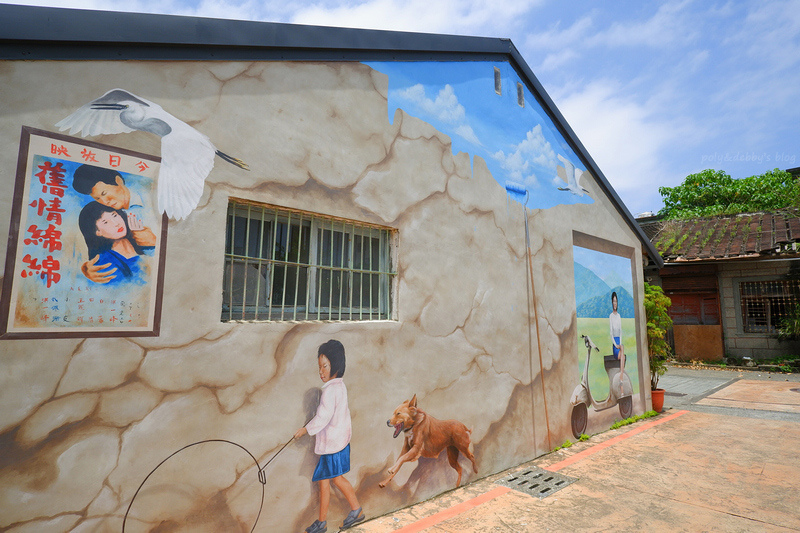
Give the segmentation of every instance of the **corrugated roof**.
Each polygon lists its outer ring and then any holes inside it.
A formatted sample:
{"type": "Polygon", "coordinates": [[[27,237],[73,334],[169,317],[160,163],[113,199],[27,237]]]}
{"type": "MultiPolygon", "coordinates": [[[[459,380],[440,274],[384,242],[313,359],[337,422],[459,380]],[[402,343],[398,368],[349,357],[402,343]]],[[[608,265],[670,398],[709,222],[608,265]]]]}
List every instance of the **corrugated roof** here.
{"type": "Polygon", "coordinates": [[[639,220],[640,226],[667,263],[687,261],[717,260],[765,256],[800,256],[800,208],[790,208],[777,211],[681,220],[661,220],[645,219],[639,220]]]}

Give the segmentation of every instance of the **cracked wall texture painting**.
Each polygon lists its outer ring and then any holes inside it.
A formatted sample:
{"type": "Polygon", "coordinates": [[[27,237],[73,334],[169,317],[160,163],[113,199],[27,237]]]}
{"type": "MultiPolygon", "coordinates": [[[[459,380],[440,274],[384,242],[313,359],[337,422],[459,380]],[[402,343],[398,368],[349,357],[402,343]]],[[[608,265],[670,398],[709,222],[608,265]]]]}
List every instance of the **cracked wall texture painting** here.
{"type": "MultiPolygon", "coordinates": [[[[121,531],[228,531],[301,531],[318,517],[319,499],[312,475],[318,461],[313,438],[291,438],[317,412],[321,396],[317,349],[332,338],[347,347],[346,387],[352,430],[350,471],[345,474],[368,518],[452,489],[459,475],[444,453],[403,464],[381,488],[404,445],[387,424],[400,404],[416,397],[416,408],[441,421],[455,420],[469,431],[469,445],[478,473],[464,453],[458,457],[464,483],[541,455],[571,435],[571,403],[579,352],[573,250],[575,232],[626,246],[641,265],[639,239],[536,101],[507,64],[490,62],[430,63],[4,61],[4,113],[0,114],[1,235],[9,234],[21,126],[57,133],[56,123],[115,87],[140,95],[211,140],[218,151],[241,158],[250,170],[217,156],[196,205],[186,217],[169,221],[159,335],[1,340],[0,377],[0,528],[9,531],[121,531]],[[225,304],[245,316],[261,311],[271,320],[220,319],[225,304]],[[275,308],[292,305],[292,320],[275,319],[275,308]],[[346,304],[361,320],[335,314],[346,304]],[[312,320],[297,319],[297,309],[316,312],[312,320]],[[373,307],[390,313],[367,320],[373,307]],[[41,79],[58,79],[57,86],[41,86],[41,79]]],[[[90,141],[117,149],[164,157],[164,139],[152,131],[136,130],[92,136],[90,141]]],[[[332,497],[328,527],[342,523],[349,510],[345,500],[332,497]]],[[[641,302],[641,281],[634,272],[630,289],[641,302]]],[[[636,323],[636,353],[641,353],[641,324],[636,323]]],[[[157,206],[153,187],[143,200],[157,206]]],[[[643,411],[643,397],[632,404],[635,412],[643,411]]]]}

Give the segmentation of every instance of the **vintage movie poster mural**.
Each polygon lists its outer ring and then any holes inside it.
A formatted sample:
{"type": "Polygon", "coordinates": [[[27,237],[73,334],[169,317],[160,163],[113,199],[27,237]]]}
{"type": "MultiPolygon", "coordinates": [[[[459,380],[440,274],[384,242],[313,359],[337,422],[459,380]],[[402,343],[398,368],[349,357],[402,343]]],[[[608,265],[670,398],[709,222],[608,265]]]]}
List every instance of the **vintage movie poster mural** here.
{"type": "Polygon", "coordinates": [[[583,180],[591,180],[583,164],[549,116],[514,69],[507,63],[472,61],[468,62],[368,62],[369,66],[389,76],[388,110],[390,121],[398,108],[421,119],[450,136],[453,153],[464,152],[482,158],[495,180],[512,193],[511,197],[521,202],[531,199],[527,207],[544,209],[563,204],[590,203],[594,201],[583,186],[583,180]]]}
{"type": "Polygon", "coordinates": [[[590,414],[618,407],[621,418],[631,417],[633,406],[632,396],[639,393],[639,385],[633,280],[631,268],[631,259],[573,245],[578,339],[579,382],[571,397],[572,432],[576,438],[585,431],[590,414]]]}
{"type": "Polygon", "coordinates": [[[163,260],[166,241],[166,219],[158,215],[153,202],[154,180],[160,168],[159,158],[30,128],[23,128],[17,174],[12,229],[4,283],[0,330],[5,338],[32,338],[105,335],[152,335],[158,332],[163,260]]]}

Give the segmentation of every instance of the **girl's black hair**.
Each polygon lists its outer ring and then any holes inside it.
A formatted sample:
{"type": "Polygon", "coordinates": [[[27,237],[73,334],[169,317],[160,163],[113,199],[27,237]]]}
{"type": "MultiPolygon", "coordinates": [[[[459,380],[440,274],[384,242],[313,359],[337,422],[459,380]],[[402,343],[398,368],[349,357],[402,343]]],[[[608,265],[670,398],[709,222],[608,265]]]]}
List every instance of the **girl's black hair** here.
{"type": "Polygon", "coordinates": [[[91,258],[111,248],[113,241],[107,238],[103,237],[97,235],[97,222],[104,213],[112,212],[116,212],[122,219],[126,229],[126,238],[131,242],[137,254],[142,255],[143,249],[134,240],[127,221],[127,216],[124,211],[114,209],[94,201],[84,206],[79,215],[78,219],[79,227],[87,246],[89,257],[91,258]]]}
{"type": "Polygon", "coordinates": [[[615,299],[616,297],[619,304],[619,299],[616,292],[614,291],[611,296],[612,304],[614,297],[615,299]]]}
{"type": "Polygon", "coordinates": [[[329,361],[331,366],[330,371],[331,378],[335,377],[340,378],[344,377],[346,363],[345,356],[345,350],[341,342],[337,340],[332,339],[319,346],[318,353],[318,357],[324,354],[329,361]]]}

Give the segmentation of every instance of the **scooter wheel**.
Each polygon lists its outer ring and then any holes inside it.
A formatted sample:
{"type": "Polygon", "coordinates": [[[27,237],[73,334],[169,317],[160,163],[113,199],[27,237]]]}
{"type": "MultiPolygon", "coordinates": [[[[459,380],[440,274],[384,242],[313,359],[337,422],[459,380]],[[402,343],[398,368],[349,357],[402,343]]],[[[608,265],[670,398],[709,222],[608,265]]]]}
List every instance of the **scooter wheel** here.
{"type": "Polygon", "coordinates": [[[571,418],[571,427],[573,435],[576,439],[580,438],[580,435],[584,433],[587,427],[588,415],[586,404],[580,403],[573,407],[571,418]]]}
{"type": "Polygon", "coordinates": [[[625,397],[621,398],[618,402],[620,414],[623,419],[626,419],[632,416],[632,399],[630,395],[625,397]]]}

